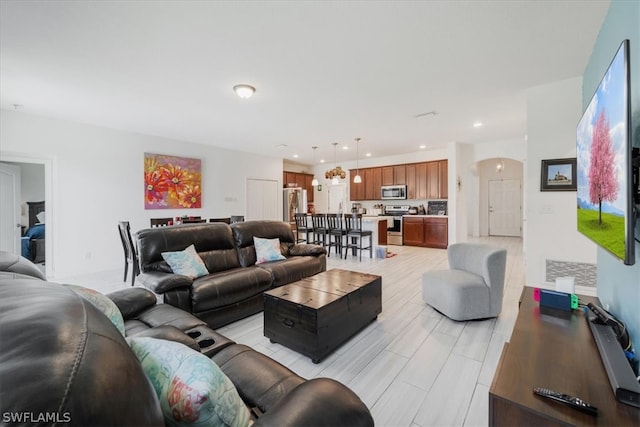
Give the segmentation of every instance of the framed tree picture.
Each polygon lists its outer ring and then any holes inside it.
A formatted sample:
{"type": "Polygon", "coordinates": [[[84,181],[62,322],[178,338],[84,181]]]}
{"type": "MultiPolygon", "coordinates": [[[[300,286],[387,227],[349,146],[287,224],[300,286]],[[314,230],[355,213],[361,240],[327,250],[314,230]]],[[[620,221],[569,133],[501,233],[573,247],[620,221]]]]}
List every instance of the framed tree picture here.
{"type": "Polygon", "coordinates": [[[541,169],[541,182],[540,191],[577,191],[577,181],[576,158],[566,158],[560,159],[542,160],[541,169]]]}

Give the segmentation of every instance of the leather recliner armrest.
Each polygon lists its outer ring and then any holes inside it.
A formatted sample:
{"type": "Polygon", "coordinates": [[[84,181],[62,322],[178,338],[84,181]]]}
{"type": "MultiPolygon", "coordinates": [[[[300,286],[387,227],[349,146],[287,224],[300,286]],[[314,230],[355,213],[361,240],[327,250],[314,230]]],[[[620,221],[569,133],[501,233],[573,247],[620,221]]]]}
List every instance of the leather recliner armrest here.
{"type": "Polygon", "coordinates": [[[146,309],[157,304],[157,297],[149,290],[141,288],[129,288],[110,293],[106,295],[109,298],[114,302],[122,314],[125,321],[126,320],[133,318],[146,309]]]}
{"type": "Polygon", "coordinates": [[[172,325],[160,325],[143,331],[129,337],[149,337],[172,341],[183,344],[200,353],[200,347],[196,340],[178,328],[172,325]]]}
{"type": "Polygon", "coordinates": [[[152,271],[148,272],[142,273],[137,277],[137,281],[157,294],[163,294],[170,290],[182,287],[190,287],[194,281],[187,276],[170,273],[152,271]]]}
{"type": "Polygon", "coordinates": [[[320,245],[310,244],[306,244],[296,244],[292,246],[289,250],[289,256],[316,256],[321,255],[327,253],[326,248],[320,245]]]}
{"type": "Polygon", "coordinates": [[[354,427],[374,427],[374,421],[368,409],[358,396],[345,386],[337,381],[327,378],[315,378],[302,383],[284,397],[275,405],[257,419],[253,426],[275,427],[298,426],[332,427],[339,425],[354,427]]]}

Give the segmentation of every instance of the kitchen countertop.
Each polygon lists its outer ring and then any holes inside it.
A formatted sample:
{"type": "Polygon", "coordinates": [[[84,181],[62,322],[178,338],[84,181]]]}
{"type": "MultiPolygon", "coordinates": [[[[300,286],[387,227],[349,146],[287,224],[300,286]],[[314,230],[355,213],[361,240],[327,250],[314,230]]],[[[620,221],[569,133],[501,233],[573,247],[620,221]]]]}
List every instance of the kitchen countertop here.
{"type": "Polygon", "coordinates": [[[403,215],[403,219],[405,217],[411,217],[430,218],[448,218],[448,215],[430,215],[422,214],[424,215],[418,214],[406,214],[408,215],[403,215]]]}

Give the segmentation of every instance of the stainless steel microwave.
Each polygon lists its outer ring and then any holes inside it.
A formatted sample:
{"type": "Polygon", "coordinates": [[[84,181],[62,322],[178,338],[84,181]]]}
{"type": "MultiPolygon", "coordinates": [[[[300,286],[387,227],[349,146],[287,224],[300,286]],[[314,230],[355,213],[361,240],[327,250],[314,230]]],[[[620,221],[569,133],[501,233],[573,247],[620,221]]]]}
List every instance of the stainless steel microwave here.
{"type": "Polygon", "coordinates": [[[406,185],[394,185],[390,186],[381,186],[381,200],[398,200],[407,198],[407,189],[406,185]]]}

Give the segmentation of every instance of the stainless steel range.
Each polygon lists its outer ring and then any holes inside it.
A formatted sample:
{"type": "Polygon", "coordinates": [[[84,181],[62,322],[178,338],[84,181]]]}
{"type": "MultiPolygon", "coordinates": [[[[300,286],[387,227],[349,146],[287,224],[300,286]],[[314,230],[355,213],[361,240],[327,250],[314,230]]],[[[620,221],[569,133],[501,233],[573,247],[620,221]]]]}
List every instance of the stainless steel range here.
{"type": "Polygon", "coordinates": [[[409,205],[386,205],[384,209],[384,216],[392,217],[393,221],[393,226],[387,228],[387,243],[390,245],[403,245],[403,232],[402,228],[403,220],[402,216],[408,214],[410,207],[409,205]]]}

